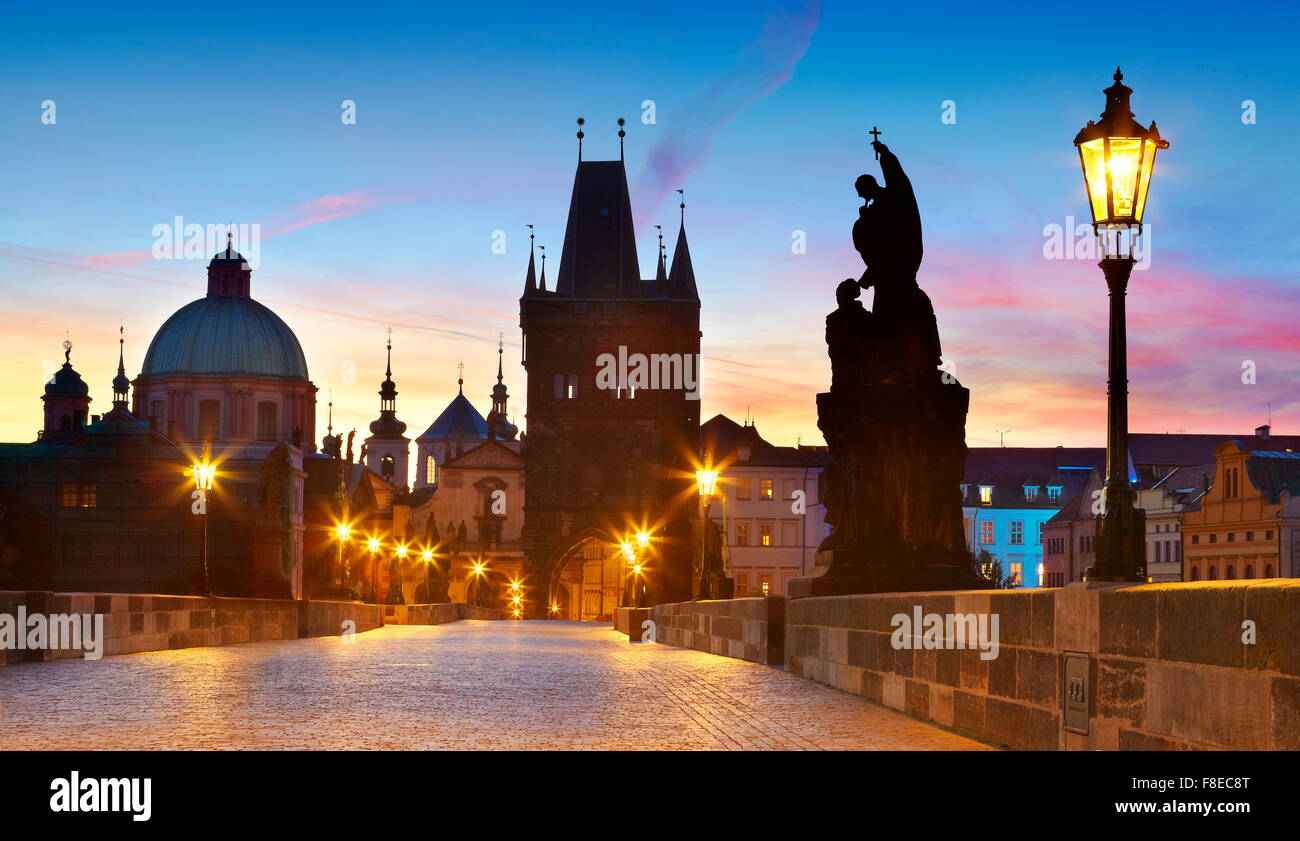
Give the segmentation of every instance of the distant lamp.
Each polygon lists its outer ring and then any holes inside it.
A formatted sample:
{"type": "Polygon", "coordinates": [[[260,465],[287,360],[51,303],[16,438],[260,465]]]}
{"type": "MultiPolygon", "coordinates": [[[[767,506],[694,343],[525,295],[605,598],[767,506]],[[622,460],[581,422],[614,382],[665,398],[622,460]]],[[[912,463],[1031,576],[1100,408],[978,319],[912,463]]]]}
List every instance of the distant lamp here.
{"type": "Polygon", "coordinates": [[[398,545],[395,549],[396,556],[400,559],[405,559],[408,553],[408,547],[404,545],[398,545]]]}
{"type": "Polygon", "coordinates": [[[334,528],[335,537],[341,541],[346,541],[350,536],[351,528],[345,524],[340,524],[334,528]]]}
{"type": "Polygon", "coordinates": [[[472,566],[473,574],[478,575],[483,575],[487,566],[481,562],[475,562],[472,566]]]}
{"type": "Polygon", "coordinates": [[[716,489],[719,472],[715,470],[706,469],[696,470],[697,489],[700,495],[705,498],[712,497],[716,491],[716,489]]]}
{"type": "Polygon", "coordinates": [[[631,542],[623,542],[621,545],[622,554],[625,560],[630,563],[636,560],[636,550],[631,542]]]}
{"type": "Polygon", "coordinates": [[[367,542],[368,549],[371,553],[375,553],[379,551],[381,544],[380,540],[377,538],[370,538],[367,542]]]}
{"type": "Polygon", "coordinates": [[[1141,226],[1157,150],[1168,148],[1169,143],[1161,138],[1154,122],[1145,128],[1135,120],[1128,101],[1133,90],[1122,84],[1123,74],[1116,68],[1113,85],[1105,90],[1106,105],[1099,122],[1090,121],[1073,140],[1079,150],[1094,228],[1141,226]]]}
{"type": "Polygon", "coordinates": [[[426,563],[432,563],[434,554],[431,549],[424,549],[421,555],[422,559],[426,563]]]}
{"type": "Polygon", "coordinates": [[[636,541],[639,548],[643,550],[648,548],[650,543],[651,537],[648,532],[638,532],[636,536],[636,541]]]}

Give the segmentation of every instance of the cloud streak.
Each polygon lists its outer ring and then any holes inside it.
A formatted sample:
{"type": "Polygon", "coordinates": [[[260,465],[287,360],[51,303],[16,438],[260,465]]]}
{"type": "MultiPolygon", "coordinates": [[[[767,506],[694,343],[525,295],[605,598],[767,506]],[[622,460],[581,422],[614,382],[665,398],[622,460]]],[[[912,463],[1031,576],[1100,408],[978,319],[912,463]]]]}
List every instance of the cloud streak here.
{"type": "Polygon", "coordinates": [[[684,103],[673,114],[664,139],[655,144],[649,152],[647,167],[635,184],[640,219],[652,220],[668,192],[681,186],[706,160],[717,132],[752,104],[768,96],[787,82],[808,48],[820,18],[820,0],[808,0],[796,8],[781,10],[768,17],[758,37],[744,48],[734,68],[684,103]]]}

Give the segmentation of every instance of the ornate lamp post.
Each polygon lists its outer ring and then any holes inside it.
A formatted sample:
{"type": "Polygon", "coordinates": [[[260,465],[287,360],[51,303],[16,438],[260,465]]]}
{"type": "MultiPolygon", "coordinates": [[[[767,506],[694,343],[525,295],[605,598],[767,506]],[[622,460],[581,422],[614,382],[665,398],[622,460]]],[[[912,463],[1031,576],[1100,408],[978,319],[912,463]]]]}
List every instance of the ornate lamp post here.
{"type": "Polygon", "coordinates": [[[620,547],[626,571],[624,575],[624,585],[620,607],[630,607],[632,599],[632,569],[637,566],[637,551],[632,542],[624,540],[620,547]]]}
{"type": "Polygon", "coordinates": [[[425,563],[426,579],[426,589],[425,593],[426,597],[426,602],[432,603],[432,585],[431,572],[433,565],[434,554],[432,549],[424,549],[421,554],[422,559],[425,563]]]}
{"type": "Polygon", "coordinates": [[[1154,121],[1146,129],[1135,120],[1128,101],[1133,90],[1122,84],[1122,73],[1116,68],[1113,85],[1105,90],[1106,105],[1099,122],[1090,121],[1076,136],[1095,233],[1103,250],[1102,268],[1110,294],[1107,463],[1104,505],[1098,536],[1095,565],[1085,575],[1089,581],[1145,581],[1144,516],[1135,506],[1135,495],[1129,483],[1128,460],[1126,330],[1125,299],[1157,151],[1170,145],[1160,137],[1154,121]]]}
{"type": "Polygon", "coordinates": [[[697,488],[700,495],[703,512],[702,529],[702,548],[700,570],[700,580],[696,598],[700,600],[712,599],[711,586],[709,575],[711,571],[708,560],[708,532],[710,524],[709,516],[712,497],[716,491],[719,471],[711,469],[701,469],[696,471],[697,488]]]}
{"type": "Polygon", "coordinates": [[[344,544],[348,541],[351,531],[350,526],[346,524],[340,524],[335,527],[334,532],[337,542],[337,561],[336,565],[338,582],[340,588],[344,587],[344,544]]]}
{"type": "Polygon", "coordinates": [[[209,574],[208,557],[207,512],[208,497],[214,486],[216,474],[216,466],[209,461],[209,456],[205,450],[201,461],[191,465],[195,488],[193,495],[194,503],[192,510],[200,517],[200,575],[199,595],[212,597],[209,574]]]}
{"type": "Polygon", "coordinates": [[[381,547],[381,541],[377,538],[372,537],[367,540],[367,547],[370,557],[370,561],[372,569],[372,595],[375,604],[379,604],[379,599],[377,589],[377,555],[381,547]]]}

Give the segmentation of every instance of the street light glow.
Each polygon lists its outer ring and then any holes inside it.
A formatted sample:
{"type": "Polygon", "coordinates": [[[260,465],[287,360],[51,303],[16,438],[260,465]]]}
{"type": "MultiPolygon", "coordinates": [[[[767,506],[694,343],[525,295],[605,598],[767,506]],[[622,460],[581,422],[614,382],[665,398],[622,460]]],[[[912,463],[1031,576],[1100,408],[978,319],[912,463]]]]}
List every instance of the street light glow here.
{"type": "Polygon", "coordinates": [[[349,538],[351,530],[347,524],[338,524],[334,530],[335,535],[340,541],[345,541],[349,538]]]}
{"type": "Polygon", "coordinates": [[[651,537],[648,532],[641,531],[636,534],[636,541],[639,547],[644,550],[649,546],[651,537]]]}
{"type": "Polygon", "coordinates": [[[710,497],[715,493],[719,474],[717,470],[706,469],[696,470],[697,487],[700,495],[706,497],[710,497]]]}
{"type": "Polygon", "coordinates": [[[204,491],[210,491],[214,484],[216,473],[216,466],[206,461],[202,462],[197,462],[192,465],[192,475],[194,479],[196,489],[204,491]]]}
{"type": "Polygon", "coordinates": [[[379,552],[380,547],[380,540],[377,538],[370,538],[367,542],[368,548],[371,553],[379,552]]]}
{"type": "Polygon", "coordinates": [[[404,545],[399,545],[395,548],[395,552],[398,558],[405,559],[408,553],[408,547],[404,545]]]}
{"type": "Polygon", "coordinates": [[[433,551],[430,549],[425,549],[422,553],[422,560],[426,563],[431,563],[433,559],[433,551]]]}

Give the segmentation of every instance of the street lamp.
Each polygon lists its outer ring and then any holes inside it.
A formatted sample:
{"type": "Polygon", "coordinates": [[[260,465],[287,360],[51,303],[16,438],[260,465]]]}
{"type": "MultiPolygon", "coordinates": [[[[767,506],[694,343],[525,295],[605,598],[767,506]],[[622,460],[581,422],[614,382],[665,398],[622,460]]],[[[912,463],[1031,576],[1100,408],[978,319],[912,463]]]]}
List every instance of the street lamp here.
{"type": "Polygon", "coordinates": [[[1122,73],[1116,68],[1113,85],[1105,90],[1106,105],[1099,122],[1090,121],[1076,136],[1095,233],[1104,252],[1099,264],[1108,285],[1110,301],[1109,333],[1107,466],[1103,510],[1097,536],[1095,565],[1086,572],[1087,581],[1145,581],[1145,524],[1129,482],[1128,462],[1126,329],[1125,294],[1133,266],[1137,238],[1140,234],[1157,150],[1170,146],[1160,135],[1153,121],[1147,129],[1135,120],[1128,101],[1133,90],[1122,84],[1122,73]]]}
{"type": "Polygon", "coordinates": [[[712,497],[716,490],[719,471],[705,468],[696,471],[697,488],[700,495],[703,510],[702,535],[702,549],[700,567],[700,581],[696,599],[703,600],[712,598],[709,576],[710,571],[708,560],[708,530],[710,522],[709,515],[712,497]]]}
{"type": "Polygon", "coordinates": [[[207,509],[208,495],[213,490],[216,474],[216,466],[209,461],[208,453],[204,452],[202,461],[192,464],[192,474],[195,486],[192,497],[196,503],[192,507],[200,519],[201,540],[200,545],[200,568],[201,576],[199,590],[201,595],[211,598],[208,558],[207,509]]]}
{"type": "Polygon", "coordinates": [[[337,542],[337,568],[338,584],[341,589],[344,585],[345,580],[344,571],[344,544],[348,541],[351,531],[350,526],[346,524],[340,524],[335,527],[334,532],[337,542]]]}
{"type": "Polygon", "coordinates": [[[427,548],[422,551],[421,556],[425,565],[426,575],[426,591],[425,593],[427,602],[432,603],[432,586],[431,573],[434,555],[433,550],[427,548]]]}
{"type": "Polygon", "coordinates": [[[370,557],[370,561],[372,569],[372,597],[375,604],[379,604],[379,598],[377,590],[377,554],[380,550],[381,546],[381,542],[378,538],[372,537],[367,540],[367,547],[370,557]]]}

